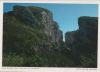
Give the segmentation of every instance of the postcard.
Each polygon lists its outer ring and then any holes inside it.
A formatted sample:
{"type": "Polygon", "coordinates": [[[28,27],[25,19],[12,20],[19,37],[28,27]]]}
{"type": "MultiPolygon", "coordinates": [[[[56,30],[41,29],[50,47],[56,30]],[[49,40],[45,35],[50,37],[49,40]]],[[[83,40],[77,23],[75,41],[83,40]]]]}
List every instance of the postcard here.
{"type": "Polygon", "coordinates": [[[0,48],[1,46],[0,54],[1,52],[0,61],[0,67],[1,71],[0,72],[52,72],[67,72],[65,71],[74,72],[78,71],[81,72],[85,71],[92,72],[96,72],[100,70],[99,67],[99,50],[99,30],[99,4],[97,1],[93,3],[94,2],[88,2],[88,1],[84,3],[80,1],[81,2],[77,2],[57,1],[9,1],[1,1],[0,4],[1,7],[0,12],[0,18],[1,22],[0,26],[1,32],[1,43],[0,48]]]}

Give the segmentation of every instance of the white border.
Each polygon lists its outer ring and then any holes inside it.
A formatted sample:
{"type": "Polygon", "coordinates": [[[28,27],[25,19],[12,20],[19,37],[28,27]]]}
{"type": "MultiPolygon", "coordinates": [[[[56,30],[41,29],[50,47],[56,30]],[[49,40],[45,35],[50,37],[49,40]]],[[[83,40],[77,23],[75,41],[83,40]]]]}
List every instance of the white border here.
{"type": "Polygon", "coordinates": [[[98,66],[99,72],[100,72],[100,5],[99,3],[98,14],[98,66]]]}
{"type": "Polygon", "coordinates": [[[24,2],[22,1],[30,2],[28,1],[33,2],[33,1],[36,2],[50,2],[48,3],[53,2],[58,2],[56,3],[60,2],[67,3],[65,2],[70,3],[98,3],[100,1],[98,0],[1,0],[4,1],[13,1],[24,2]]]}
{"type": "MultiPolygon", "coordinates": [[[[50,68],[46,67],[2,67],[2,36],[3,32],[2,34],[3,30],[2,31],[3,27],[2,29],[3,25],[3,3],[59,3],[66,4],[64,3],[73,4],[98,4],[98,1],[89,1],[91,0],[87,1],[89,0],[85,1],[84,0],[82,1],[81,1],[77,0],[79,1],[73,0],[75,1],[1,1],[0,4],[0,54],[1,52],[0,57],[0,69],[3,71],[0,71],[1,72],[68,72],[66,71],[71,72],[77,72],[75,71],[80,72],[87,72],[85,71],[94,72],[98,72],[96,71],[100,72],[100,58],[98,55],[98,64],[98,68],[70,68],[66,67],[68,68],[64,68],[62,67],[63,68],[59,67],[61,68],[53,67],[48,67],[50,68]]],[[[99,35],[100,31],[100,26],[98,23],[98,39],[99,41],[100,39],[100,33],[99,35]]],[[[100,48],[99,43],[100,43],[98,40],[98,54],[99,55],[100,55],[99,51],[100,52],[99,46],[100,48]]],[[[99,18],[99,22],[100,24],[100,20],[99,18]]],[[[99,16],[100,18],[100,13],[99,16]]],[[[100,4],[99,7],[100,8],[100,4]]],[[[100,12],[100,9],[99,12],[98,13],[100,12]]]]}
{"type": "Polygon", "coordinates": [[[2,36],[3,32],[3,5],[0,1],[0,8],[1,6],[0,11],[0,70],[2,66],[2,44],[3,36],[2,38],[3,34],[2,36]]]}
{"type": "Polygon", "coordinates": [[[32,0],[34,1],[30,0],[28,0],[24,1],[26,0],[23,1],[19,0],[21,1],[17,0],[18,1],[14,0],[11,1],[7,0],[5,0],[7,1],[3,0],[5,1],[1,1],[2,3],[6,2],[11,3],[9,2],[14,3],[67,3],[78,4],[76,3],[83,4],[98,4],[99,2],[99,0],[92,0],[94,1],[88,0],[41,0],[43,1],[39,0],[32,0]]]}

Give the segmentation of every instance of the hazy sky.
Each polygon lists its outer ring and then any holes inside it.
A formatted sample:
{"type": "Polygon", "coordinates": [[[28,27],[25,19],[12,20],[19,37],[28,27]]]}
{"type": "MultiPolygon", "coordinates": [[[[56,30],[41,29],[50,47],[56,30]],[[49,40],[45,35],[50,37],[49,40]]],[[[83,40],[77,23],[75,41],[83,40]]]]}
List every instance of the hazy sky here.
{"type": "Polygon", "coordinates": [[[98,5],[96,4],[56,4],[52,3],[54,4],[46,3],[22,3],[24,4],[20,3],[5,3],[4,6],[4,12],[6,12],[11,11],[14,5],[30,6],[36,6],[48,9],[49,10],[53,13],[53,18],[58,24],[60,28],[63,32],[63,36],[65,33],[65,32],[77,30],[78,28],[78,17],[83,16],[98,16],[98,5]]]}

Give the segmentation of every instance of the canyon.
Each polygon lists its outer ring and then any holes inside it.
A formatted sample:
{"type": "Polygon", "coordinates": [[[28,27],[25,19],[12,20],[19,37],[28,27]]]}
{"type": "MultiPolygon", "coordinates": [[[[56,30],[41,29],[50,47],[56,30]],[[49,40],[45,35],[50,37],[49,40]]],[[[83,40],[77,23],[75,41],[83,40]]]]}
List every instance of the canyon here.
{"type": "Polygon", "coordinates": [[[13,10],[3,14],[3,66],[25,66],[32,67],[30,66],[49,67],[97,67],[97,49],[98,31],[98,18],[96,17],[82,16],[78,18],[78,23],[79,27],[80,28],[75,31],[67,32],[65,34],[65,43],[63,40],[63,31],[59,29],[59,24],[55,21],[53,20],[53,16],[52,12],[47,9],[42,8],[33,6],[15,6],[14,5],[13,10]]]}

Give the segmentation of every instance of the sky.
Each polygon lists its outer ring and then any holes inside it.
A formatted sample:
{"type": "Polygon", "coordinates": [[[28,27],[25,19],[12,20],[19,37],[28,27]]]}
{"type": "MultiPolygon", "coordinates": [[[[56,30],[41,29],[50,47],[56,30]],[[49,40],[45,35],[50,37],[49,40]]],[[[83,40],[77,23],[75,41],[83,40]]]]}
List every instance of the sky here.
{"type": "Polygon", "coordinates": [[[69,31],[73,31],[78,29],[78,18],[81,16],[90,16],[97,17],[98,15],[98,4],[62,4],[54,3],[56,4],[52,3],[4,3],[4,8],[3,8],[5,13],[6,12],[13,10],[12,9],[14,8],[12,7],[16,5],[27,6],[34,6],[41,7],[47,9],[53,13],[53,17],[54,21],[56,21],[58,23],[60,30],[64,31],[63,32],[63,40],[65,40],[65,33],[69,31]]]}

